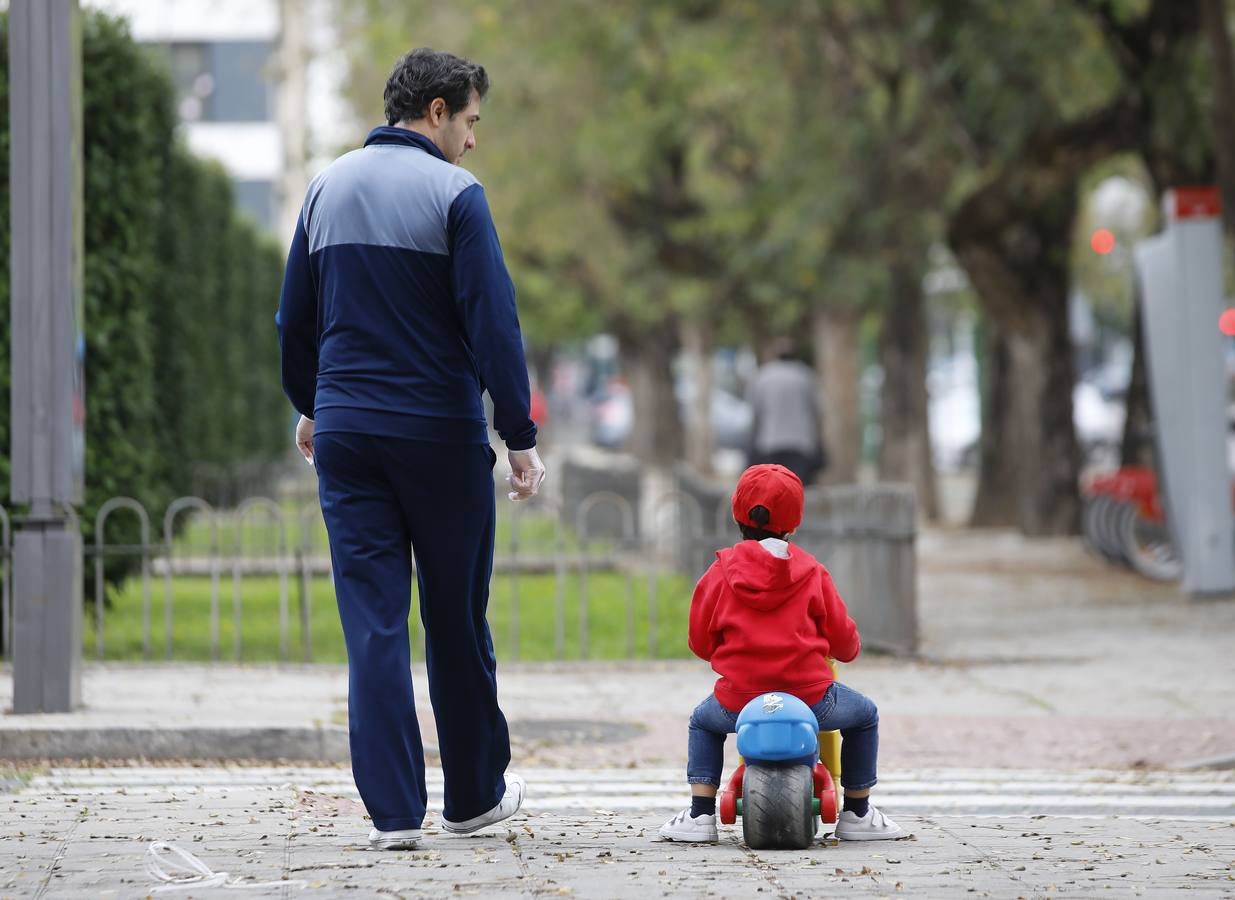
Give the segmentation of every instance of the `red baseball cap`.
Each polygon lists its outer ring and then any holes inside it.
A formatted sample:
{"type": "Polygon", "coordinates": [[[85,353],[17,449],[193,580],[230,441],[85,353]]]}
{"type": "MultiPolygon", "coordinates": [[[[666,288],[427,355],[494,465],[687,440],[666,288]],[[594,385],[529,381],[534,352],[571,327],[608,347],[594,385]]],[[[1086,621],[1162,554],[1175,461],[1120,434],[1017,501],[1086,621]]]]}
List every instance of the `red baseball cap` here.
{"type": "Polygon", "coordinates": [[[760,464],[747,468],[739,480],[732,498],[732,513],[736,522],[777,534],[793,532],[801,523],[804,507],[804,491],[802,481],[790,470],[777,464],[760,464]],[[750,519],[750,510],[757,506],[764,506],[769,512],[770,518],[766,524],[760,525],[750,519]]]}

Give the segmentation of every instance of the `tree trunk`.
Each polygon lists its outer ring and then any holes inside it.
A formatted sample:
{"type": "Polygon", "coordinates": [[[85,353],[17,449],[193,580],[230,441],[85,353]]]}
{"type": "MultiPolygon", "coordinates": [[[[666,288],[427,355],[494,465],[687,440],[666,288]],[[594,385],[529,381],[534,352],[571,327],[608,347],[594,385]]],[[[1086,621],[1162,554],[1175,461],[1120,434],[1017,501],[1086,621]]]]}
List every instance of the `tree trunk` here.
{"type": "Polygon", "coordinates": [[[1010,422],[1009,375],[1009,349],[1005,340],[988,324],[981,350],[985,357],[979,449],[978,484],[970,521],[971,527],[1011,527],[1017,525],[1014,454],[1008,449],[1015,439],[1009,435],[1010,422]]]}
{"type": "MultiPolygon", "coordinates": [[[[1074,230],[1079,182],[1093,164],[1129,146],[1141,131],[1139,98],[1129,93],[1076,120],[1044,128],[1025,142],[1020,153],[1009,159],[955,210],[948,225],[948,243],[968,274],[988,319],[1008,348],[1002,385],[992,379],[987,403],[1006,403],[998,413],[1008,421],[984,439],[982,463],[1004,470],[1010,464],[1017,497],[1014,511],[1019,528],[1028,535],[1073,534],[1079,529],[1079,452],[1072,412],[1074,367],[1068,317],[1069,265],[1065,243],[1074,230]],[[1010,462],[989,455],[1013,456],[1010,462]]],[[[998,487],[994,473],[983,472],[978,487],[998,487]]],[[[988,506],[979,493],[976,509],[988,506]]],[[[984,422],[984,432],[994,423],[984,422]]]]}
{"type": "Polygon", "coordinates": [[[661,552],[674,553],[677,539],[677,510],[669,499],[674,483],[673,467],[683,456],[683,431],[675,395],[671,366],[677,348],[675,328],[670,322],[660,329],[636,335],[628,334],[619,336],[623,368],[629,379],[633,404],[633,425],[628,448],[640,462],[639,532],[642,538],[659,544],[661,552]]]}
{"type": "Polygon", "coordinates": [[[1215,137],[1214,149],[1223,203],[1223,218],[1227,234],[1235,237],[1235,55],[1232,51],[1232,41],[1227,27],[1225,3],[1221,0],[1200,0],[1203,24],[1212,57],[1214,94],[1213,124],[1215,137]]]}
{"type": "Polygon", "coordinates": [[[862,441],[862,427],[859,406],[860,367],[859,328],[862,313],[848,306],[818,304],[812,311],[812,332],[817,375],[821,400],[823,441],[829,456],[829,464],[824,480],[828,483],[853,483],[857,481],[862,441]]]}
{"type": "Polygon", "coordinates": [[[924,295],[916,266],[895,263],[891,271],[892,295],[884,316],[879,345],[880,357],[884,375],[881,396],[881,442],[879,460],[880,479],[907,482],[914,486],[920,510],[927,520],[938,519],[937,497],[928,430],[927,361],[927,330],[924,295]]]}
{"type": "Polygon", "coordinates": [[[1074,428],[1072,394],[1075,381],[1074,361],[1065,299],[1062,310],[1038,306],[1029,327],[1009,334],[1009,367],[1010,431],[1016,450],[1017,517],[1021,531],[1030,536],[1074,534],[1079,530],[1079,493],[1080,452],[1074,428]]]}
{"type": "MultiPolygon", "coordinates": [[[[1009,512],[1007,497],[984,498],[983,490],[994,490],[1002,496],[1011,483],[1016,500],[1010,509],[1020,530],[1027,535],[1073,534],[1079,527],[1078,485],[1080,456],[1073,418],[1072,396],[1075,376],[1067,310],[1067,268],[1043,259],[1032,280],[1016,277],[999,254],[999,238],[971,233],[956,244],[957,254],[969,273],[1004,348],[991,361],[983,427],[982,462],[974,524],[997,524],[1009,512]]],[[[1037,222],[1037,234],[1069,234],[1069,228],[1037,222]]]]}
{"type": "Polygon", "coordinates": [[[527,348],[527,360],[534,383],[540,387],[542,391],[548,392],[552,386],[552,375],[558,351],[554,345],[541,346],[533,345],[527,348]]]}
{"type": "Polygon", "coordinates": [[[624,369],[628,374],[632,395],[634,418],[629,450],[645,465],[669,468],[682,457],[683,433],[674,391],[671,364],[676,348],[676,336],[672,325],[639,335],[619,337],[624,369]]]}
{"type": "Polygon", "coordinates": [[[1148,386],[1140,303],[1140,293],[1138,288],[1134,304],[1132,328],[1133,357],[1129,383],[1125,398],[1125,421],[1120,450],[1120,465],[1153,465],[1155,449],[1152,437],[1153,432],[1152,413],[1148,386]]]}
{"type": "Polygon", "coordinates": [[[711,400],[714,382],[711,362],[712,350],[712,330],[709,323],[700,319],[691,319],[683,322],[680,329],[683,352],[689,364],[688,368],[694,375],[694,391],[690,401],[691,407],[685,427],[686,457],[689,464],[700,473],[710,475],[713,471],[714,440],[711,424],[711,400]]]}

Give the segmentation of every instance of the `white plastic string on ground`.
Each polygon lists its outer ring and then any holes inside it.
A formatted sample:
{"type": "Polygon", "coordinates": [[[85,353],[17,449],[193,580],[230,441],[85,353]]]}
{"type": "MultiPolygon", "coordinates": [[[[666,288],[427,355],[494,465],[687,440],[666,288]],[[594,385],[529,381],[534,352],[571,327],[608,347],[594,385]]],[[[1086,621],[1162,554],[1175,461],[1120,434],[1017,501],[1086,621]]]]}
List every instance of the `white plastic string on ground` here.
{"type": "Polygon", "coordinates": [[[145,869],[151,879],[164,883],[152,889],[153,893],[208,887],[219,887],[239,889],[263,889],[273,887],[289,887],[304,888],[307,882],[301,880],[285,880],[262,882],[244,882],[233,878],[226,872],[215,872],[192,853],[173,843],[157,841],[150,843],[145,860],[145,869]]]}

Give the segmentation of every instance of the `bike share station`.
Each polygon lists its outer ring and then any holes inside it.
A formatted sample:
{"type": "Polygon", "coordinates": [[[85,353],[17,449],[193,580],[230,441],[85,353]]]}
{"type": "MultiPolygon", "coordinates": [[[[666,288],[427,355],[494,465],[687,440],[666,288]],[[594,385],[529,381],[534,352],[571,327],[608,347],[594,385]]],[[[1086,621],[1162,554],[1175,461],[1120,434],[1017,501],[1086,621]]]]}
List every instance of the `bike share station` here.
{"type": "Polygon", "coordinates": [[[1088,544],[1106,559],[1131,566],[1136,571],[1156,580],[1177,581],[1190,597],[1235,593],[1235,535],[1230,466],[1227,456],[1228,402],[1223,330],[1219,325],[1224,309],[1221,208],[1216,187],[1183,187],[1167,191],[1163,201],[1164,231],[1138,244],[1134,254],[1140,293],[1141,322],[1154,424],[1157,471],[1143,466],[1126,466],[1087,485],[1083,527],[1088,544]]]}

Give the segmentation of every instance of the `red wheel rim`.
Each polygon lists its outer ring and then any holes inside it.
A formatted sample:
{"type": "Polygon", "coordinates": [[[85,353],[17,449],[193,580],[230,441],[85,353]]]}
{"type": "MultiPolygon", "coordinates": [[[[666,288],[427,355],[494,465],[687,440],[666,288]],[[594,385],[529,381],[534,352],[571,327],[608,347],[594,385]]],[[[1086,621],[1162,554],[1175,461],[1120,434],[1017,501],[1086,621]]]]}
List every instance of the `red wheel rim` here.
{"type": "Polygon", "coordinates": [[[820,796],[820,817],[822,822],[826,824],[836,823],[837,819],[837,804],[838,802],[836,790],[833,788],[824,791],[820,796]]]}

